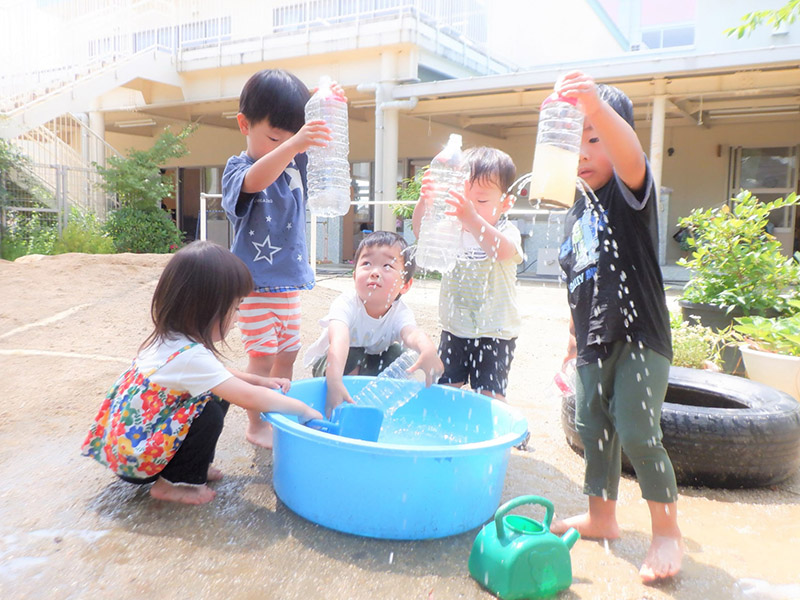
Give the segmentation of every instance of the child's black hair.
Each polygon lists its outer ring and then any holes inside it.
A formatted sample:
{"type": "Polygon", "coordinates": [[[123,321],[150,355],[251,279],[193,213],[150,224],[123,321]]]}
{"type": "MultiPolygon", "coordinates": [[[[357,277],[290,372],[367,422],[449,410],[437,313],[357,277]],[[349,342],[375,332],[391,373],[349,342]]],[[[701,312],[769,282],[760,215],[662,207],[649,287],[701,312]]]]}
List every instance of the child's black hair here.
{"type": "Polygon", "coordinates": [[[465,151],[464,160],[470,165],[470,183],[479,182],[490,182],[496,184],[504,194],[516,180],[516,168],[510,156],[499,149],[488,147],[474,147],[465,151]]]}
{"type": "Polygon", "coordinates": [[[246,83],[241,93],[239,103],[239,112],[243,114],[252,125],[267,120],[275,128],[295,133],[305,124],[305,106],[310,97],[307,86],[295,75],[280,69],[267,69],[255,73],[246,83]]]}
{"type": "Polygon", "coordinates": [[[198,240],[191,243],[181,249],[170,259],[160,277],[153,296],[151,306],[151,317],[155,327],[139,350],[156,342],[174,338],[175,334],[181,334],[195,342],[200,343],[216,354],[213,337],[223,326],[240,299],[251,293],[255,287],[248,267],[230,251],[212,242],[198,240]]]}
{"type": "Polygon", "coordinates": [[[377,231],[367,235],[362,239],[357,248],[354,259],[354,265],[357,265],[362,252],[368,247],[383,246],[396,246],[400,248],[400,254],[404,261],[403,272],[404,282],[407,283],[413,278],[415,272],[416,266],[415,260],[406,240],[400,235],[394,232],[384,231],[377,231]]]}
{"type": "Polygon", "coordinates": [[[613,86],[605,84],[597,84],[598,97],[605,102],[634,129],[633,103],[627,95],[619,89],[613,86]]]}

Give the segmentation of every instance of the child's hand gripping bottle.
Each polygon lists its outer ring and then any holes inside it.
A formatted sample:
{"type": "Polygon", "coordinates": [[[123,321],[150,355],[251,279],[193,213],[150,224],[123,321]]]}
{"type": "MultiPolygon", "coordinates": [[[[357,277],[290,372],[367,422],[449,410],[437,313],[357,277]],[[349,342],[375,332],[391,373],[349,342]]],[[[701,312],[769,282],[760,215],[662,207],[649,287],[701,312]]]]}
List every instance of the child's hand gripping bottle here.
{"type": "Polygon", "coordinates": [[[577,106],[577,99],[560,96],[554,93],[544,100],[540,108],[537,138],[531,177],[530,198],[548,201],[567,208],[574,204],[579,159],[583,130],[584,115],[577,106]]]}

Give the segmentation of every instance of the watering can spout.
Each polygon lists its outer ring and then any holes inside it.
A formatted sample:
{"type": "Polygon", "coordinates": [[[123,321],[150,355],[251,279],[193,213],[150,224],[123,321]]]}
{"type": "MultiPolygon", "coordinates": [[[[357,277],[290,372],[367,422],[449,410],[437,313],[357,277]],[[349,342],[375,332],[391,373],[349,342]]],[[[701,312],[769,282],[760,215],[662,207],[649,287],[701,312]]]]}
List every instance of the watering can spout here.
{"type": "Polygon", "coordinates": [[[569,528],[560,539],[564,542],[568,549],[571,549],[578,540],[580,536],[579,532],[574,528],[569,528]]]}

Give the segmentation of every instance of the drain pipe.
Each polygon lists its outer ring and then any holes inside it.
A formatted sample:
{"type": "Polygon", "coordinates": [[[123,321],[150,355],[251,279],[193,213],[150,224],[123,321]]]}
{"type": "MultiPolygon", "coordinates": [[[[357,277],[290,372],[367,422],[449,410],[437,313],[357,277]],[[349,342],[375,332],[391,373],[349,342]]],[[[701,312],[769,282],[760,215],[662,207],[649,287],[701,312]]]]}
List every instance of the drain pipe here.
{"type": "Polygon", "coordinates": [[[376,230],[396,231],[396,221],[389,205],[396,201],[399,117],[399,110],[412,110],[417,106],[418,100],[415,96],[407,100],[390,100],[394,84],[390,82],[361,84],[357,88],[359,92],[375,92],[375,98],[375,200],[374,226],[376,230]]]}

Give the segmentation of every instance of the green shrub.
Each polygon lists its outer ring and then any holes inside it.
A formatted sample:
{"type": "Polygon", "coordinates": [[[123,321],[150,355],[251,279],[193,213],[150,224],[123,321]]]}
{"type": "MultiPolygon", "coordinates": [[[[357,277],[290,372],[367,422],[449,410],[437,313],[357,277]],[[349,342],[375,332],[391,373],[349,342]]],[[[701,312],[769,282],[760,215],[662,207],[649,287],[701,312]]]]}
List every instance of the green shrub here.
{"type": "Polygon", "coordinates": [[[93,212],[83,213],[73,206],[68,223],[64,229],[61,236],[55,243],[53,250],[54,254],[74,252],[92,254],[110,254],[116,252],[113,240],[103,229],[103,225],[93,212]]]}
{"type": "Polygon", "coordinates": [[[709,304],[731,310],[738,307],[747,315],[762,315],[773,310],[780,314],[789,314],[789,301],[795,298],[800,299],[800,252],[793,258],[785,256],[781,250],[781,244],[767,229],[770,211],[800,204],[800,198],[794,193],[770,202],[763,202],[744,189],[734,198],[732,207],[725,206],[704,210],[696,209],[679,221],[679,226],[692,232],[685,240],[692,251],[691,257],[680,259],[676,264],[690,268],[691,278],[684,288],[682,299],[690,302],[709,304]]]}
{"type": "Polygon", "coordinates": [[[57,223],[42,217],[39,212],[15,211],[9,218],[8,224],[2,233],[2,259],[12,260],[28,254],[52,254],[54,245],[58,236],[58,230],[57,223]]]}
{"type": "Polygon", "coordinates": [[[103,180],[102,189],[117,196],[121,206],[131,206],[144,209],[160,206],[162,200],[174,192],[174,184],[170,177],[162,172],[161,167],[172,159],[179,158],[188,154],[185,141],[196,129],[196,125],[188,125],[177,134],[173,134],[168,128],[164,130],[151,148],[144,150],[130,150],[126,157],[111,156],[107,159],[108,167],[94,163],[103,180]]]}
{"type": "Polygon", "coordinates": [[[797,311],[792,316],[780,318],[767,318],[758,316],[735,318],[736,323],[733,327],[736,333],[736,340],[745,342],[754,349],[766,352],[770,352],[800,357],[800,301],[794,300],[791,304],[793,310],[797,311]]]}
{"type": "MultiPolygon", "coordinates": [[[[403,179],[397,187],[397,199],[401,201],[418,201],[421,192],[422,180],[426,172],[431,167],[427,166],[419,170],[414,177],[403,179]]],[[[394,214],[403,219],[411,219],[416,204],[396,204],[390,206],[394,214]]]]}
{"type": "Polygon", "coordinates": [[[680,313],[672,313],[670,316],[672,339],[673,359],[672,364],[675,366],[700,369],[707,368],[718,368],[722,363],[721,352],[726,343],[729,332],[714,333],[711,329],[698,324],[693,324],[682,320],[680,313]]]}
{"type": "Polygon", "coordinates": [[[182,234],[170,217],[168,213],[158,208],[135,208],[131,206],[124,206],[111,214],[105,226],[105,232],[113,238],[117,252],[149,253],[170,253],[178,249],[182,243],[182,234]]]}

